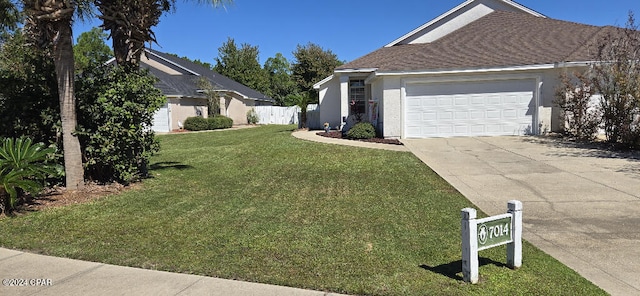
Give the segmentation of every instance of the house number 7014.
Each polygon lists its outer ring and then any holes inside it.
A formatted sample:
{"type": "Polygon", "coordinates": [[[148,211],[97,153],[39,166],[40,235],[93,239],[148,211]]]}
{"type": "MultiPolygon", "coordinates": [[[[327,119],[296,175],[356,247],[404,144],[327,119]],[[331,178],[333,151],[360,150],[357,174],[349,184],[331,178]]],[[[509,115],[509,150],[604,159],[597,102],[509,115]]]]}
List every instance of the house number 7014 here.
{"type": "Polygon", "coordinates": [[[510,223],[505,223],[487,227],[487,225],[483,224],[479,225],[478,234],[479,245],[485,245],[488,240],[492,240],[495,238],[510,236],[510,223]]]}

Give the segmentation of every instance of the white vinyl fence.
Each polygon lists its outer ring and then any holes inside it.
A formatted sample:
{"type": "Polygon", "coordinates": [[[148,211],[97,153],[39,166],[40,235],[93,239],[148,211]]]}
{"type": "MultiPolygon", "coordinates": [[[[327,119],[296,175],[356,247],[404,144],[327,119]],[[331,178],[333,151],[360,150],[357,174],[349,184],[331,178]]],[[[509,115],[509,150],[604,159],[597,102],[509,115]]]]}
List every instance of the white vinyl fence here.
{"type": "MultiPolygon", "coordinates": [[[[291,124],[299,124],[300,108],[297,106],[286,107],[274,106],[255,106],[254,109],[259,118],[258,124],[280,124],[284,125],[291,124]]],[[[307,106],[307,126],[312,129],[322,129],[319,118],[320,118],[317,104],[311,104],[307,106]]]]}

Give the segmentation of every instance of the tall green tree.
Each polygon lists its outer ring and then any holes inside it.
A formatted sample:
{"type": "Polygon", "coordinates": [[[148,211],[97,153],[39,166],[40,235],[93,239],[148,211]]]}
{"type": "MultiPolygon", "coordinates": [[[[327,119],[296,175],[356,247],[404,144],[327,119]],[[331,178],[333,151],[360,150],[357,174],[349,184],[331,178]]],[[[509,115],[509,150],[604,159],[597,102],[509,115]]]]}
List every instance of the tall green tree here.
{"type": "Polygon", "coordinates": [[[108,36],[101,28],[92,28],[90,31],[82,33],[78,38],[76,43],[73,48],[75,63],[75,69],[76,73],[81,73],[85,70],[101,66],[109,60],[113,56],[113,52],[109,46],[107,45],[105,41],[108,36]]]}
{"type": "MultiPolygon", "coordinates": [[[[95,0],[95,3],[100,13],[99,17],[103,22],[101,27],[110,33],[113,44],[113,49],[117,64],[129,67],[137,68],[146,42],[157,42],[152,28],[160,23],[160,18],[167,13],[175,10],[175,0],[95,0]]],[[[199,3],[208,3],[216,7],[226,3],[231,3],[231,0],[198,0],[199,3]]]]}
{"type": "Polygon", "coordinates": [[[218,50],[219,53],[213,70],[247,86],[264,93],[268,88],[268,79],[266,73],[260,64],[258,59],[259,51],[257,46],[252,46],[246,43],[242,44],[239,49],[233,38],[229,38],[218,50]]]}
{"type": "Polygon", "coordinates": [[[264,69],[267,73],[269,81],[269,87],[267,94],[277,101],[278,105],[283,106],[287,105],[287,96],[295,92],[296,85],[291,78],[291,66],[288,60],[281,53],[277,53],[274,57],[268,58],[264,65],[264,69]]]}
{"type": "Polygon", "coordinates": [[[313,87],[314,84],[331,75],[335,68],[343,64],[331,50],[325,50],[317,44],[309,43],[305,46],[299,45],[293,53],[295,59],[292,68],[292,78],[296,85],[299,93],[288,97],[290,99],[301,108],[301,124],[304,129],[306,126],[306,120],[307,104],[318,103],[318,93],[313,87]]]}
{"type": "Polygon", "coordinates": [[[319,101],[317,91],[312,88],[314,84],[333,74],[335,68],[343,64],[331,50],[325,50],[317,44],[309,43],[306,45],[298,45],[296,49],[293,53],[295,59],[292,66],[292,78],[295,83],[302,94],[307,97],[311,103],[319,101]]]}
{"type": "Polygon", "coordinates": [[[81,18],[91,11],[91,1],[85,0],[23,0],[23,4],[27,17],[26,28],[35,44],[42,48],[50,47],[55,68],[59,100],[61,121],[66,185],[67,189],[76,190],[84,187],[84,175],[81,150],[79,139],[75,133],[77,125],[76,102],[74,90],[74,71],[75,67],[73,54],[72,23],[75,16],[81,18]]]}

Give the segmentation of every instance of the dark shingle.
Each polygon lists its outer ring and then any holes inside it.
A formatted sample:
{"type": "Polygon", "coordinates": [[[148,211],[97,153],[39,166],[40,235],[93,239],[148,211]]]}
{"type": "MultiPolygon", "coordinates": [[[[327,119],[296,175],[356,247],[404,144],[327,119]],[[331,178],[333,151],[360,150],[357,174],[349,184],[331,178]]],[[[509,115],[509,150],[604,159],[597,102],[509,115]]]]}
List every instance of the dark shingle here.
{"type": "Polygon", "coordinates": [[[523,13],[502,11],[495,11],[431,43],[421,44],[399,45],[380,49],[344,65],[337,69],[377,68],[381,71],[405,71],[459,69],[503,67],[547,64],[559,62],[582,61],[592,61],[595,57],[593,46],[595,41],[609,30],[616,30],[612,27],[600,27],[538,17],[523,13]]]}
{"type": "Polygon", "coordinates": [[[149,58],[153,59],[172,69],[181,73],[183,75],[172,75],[148,66],[143,65],[143,67],[148,68],[152,74],[160,80],[156,85],[166,95],[179,95],[197,97],[203,97],[202,94],[197,93],[197,82],[200,77],[206,77],[214,87],[215,89],[235,91],[247,97],[256,100],[274,102],[276,101],[259,92],[229,78],[216,72],[197,64],[187,60],[151,49],[147,49],[150,53],[149,58]],[[162,59],[169,61],[170,63],[160,60],[162,59]],[[161,58],[153,57],[154,54],[161,58]]]}

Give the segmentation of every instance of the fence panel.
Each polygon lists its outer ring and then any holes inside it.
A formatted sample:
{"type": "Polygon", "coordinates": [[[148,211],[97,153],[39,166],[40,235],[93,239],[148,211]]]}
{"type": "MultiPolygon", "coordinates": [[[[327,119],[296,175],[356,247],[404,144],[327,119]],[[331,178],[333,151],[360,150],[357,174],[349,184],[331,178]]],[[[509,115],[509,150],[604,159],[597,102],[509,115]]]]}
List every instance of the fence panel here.
{"type": "Polygon", "coordinates": [[[258,124],[280,124],[284,125],[289,124],[298,124],[298,119],[299,107],[295,106],[291,107],[269,106],[256,106],[254,108],[257,114],[259,119],[258,124]]]}
{"type": "MultiPolygon", "coordinates": [[[[258,124],[280,124],[284,125],[291,124],[299,124],[300,108],[297,106],[286,107],[274,106],[255,106],[254,109],[259,118],[258,124]]],[[[307,126],[312,129],[322,129],[322,125],[320,122],[320,117],[318,104],[311,104],[307,106],[307,126]]]]}

